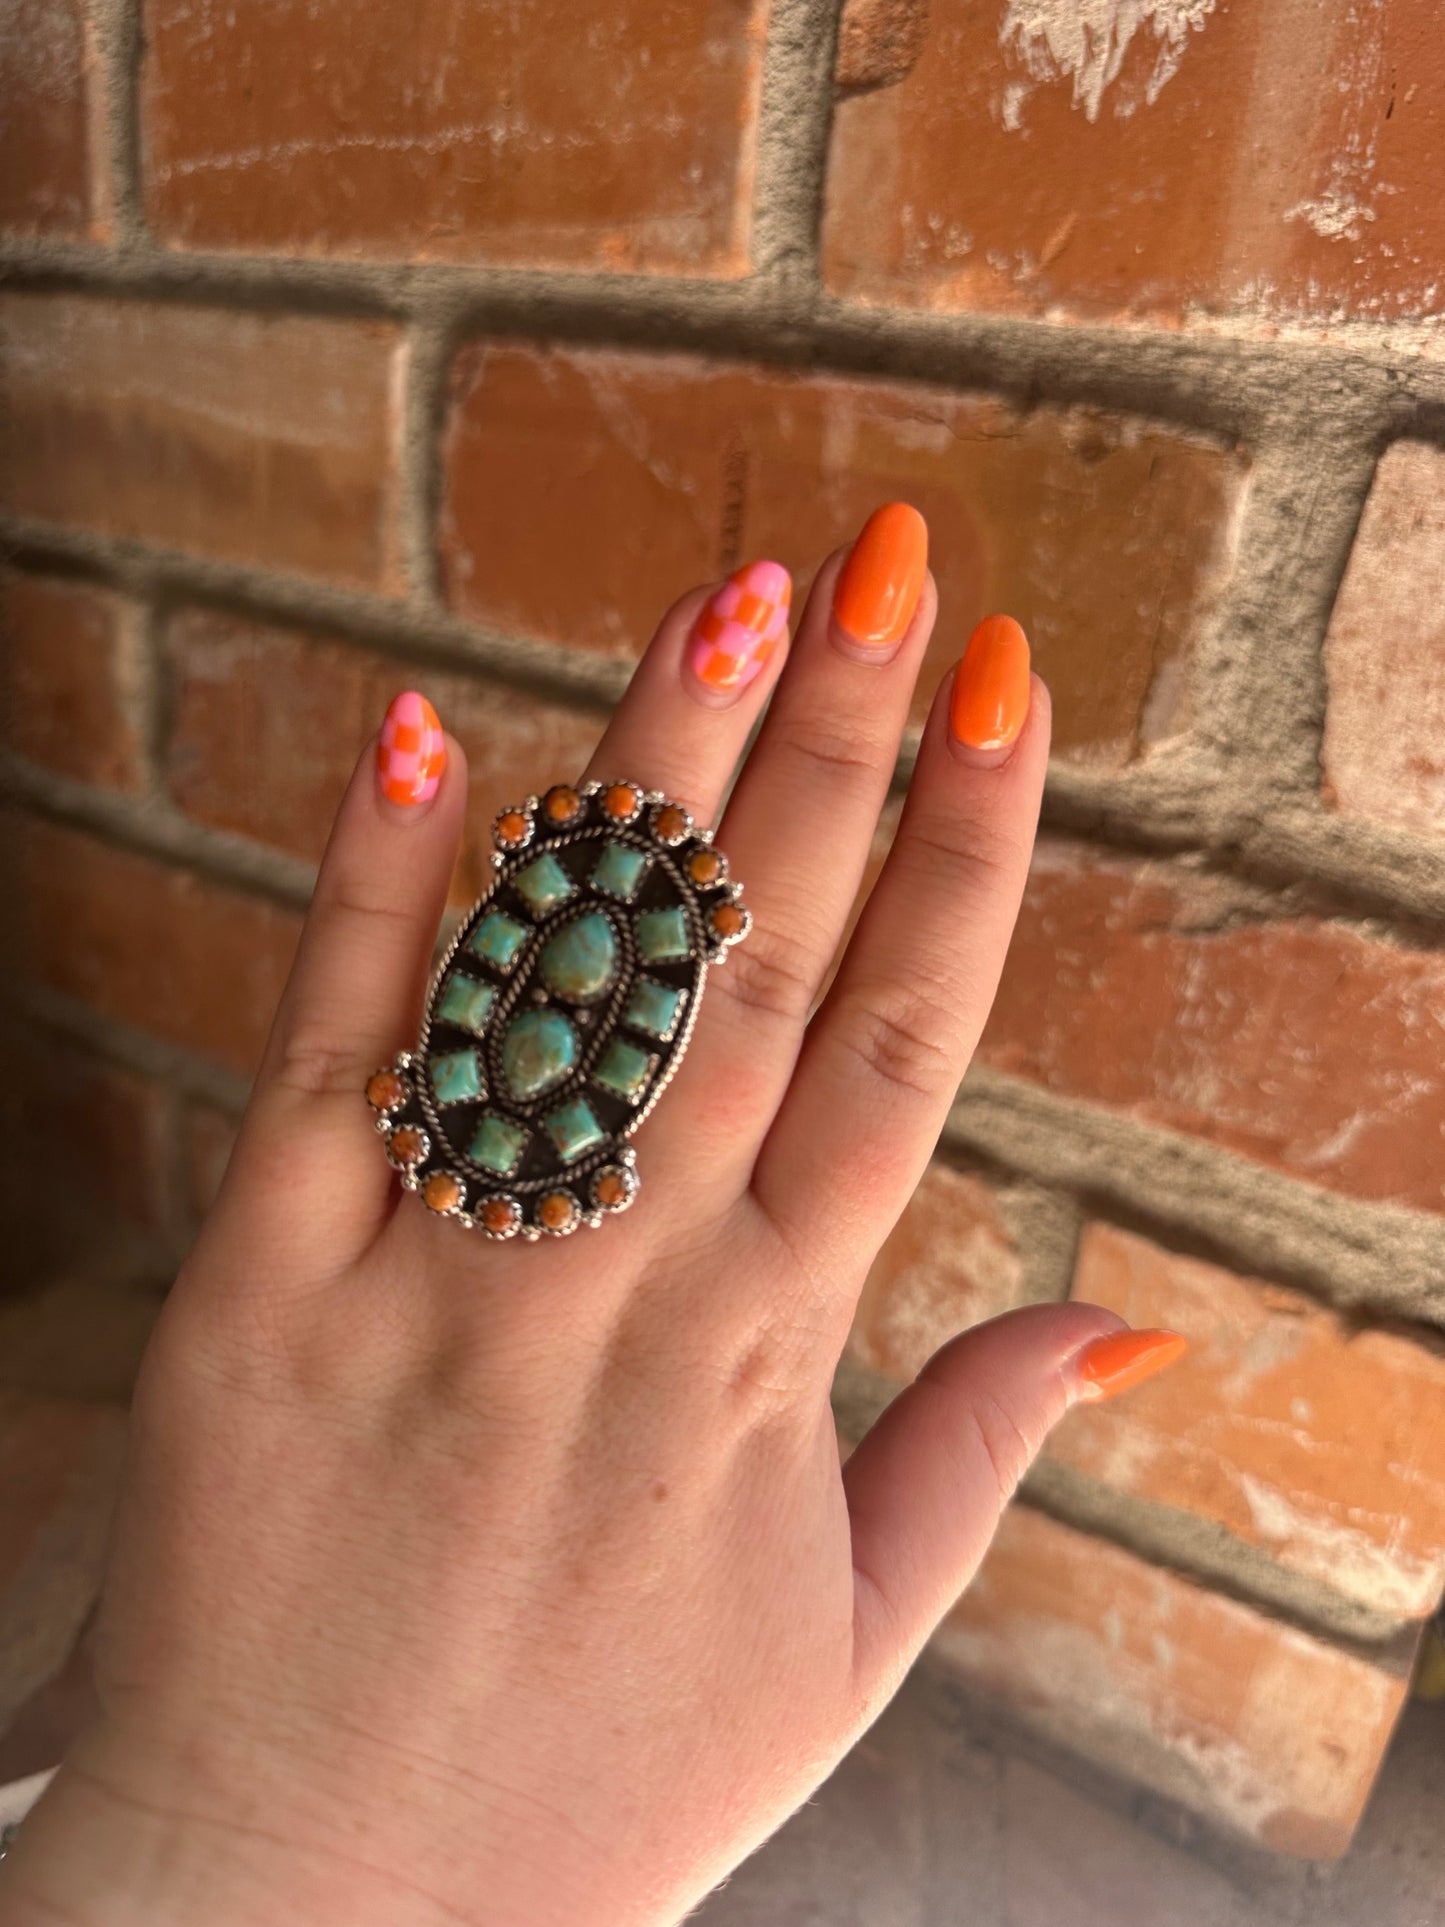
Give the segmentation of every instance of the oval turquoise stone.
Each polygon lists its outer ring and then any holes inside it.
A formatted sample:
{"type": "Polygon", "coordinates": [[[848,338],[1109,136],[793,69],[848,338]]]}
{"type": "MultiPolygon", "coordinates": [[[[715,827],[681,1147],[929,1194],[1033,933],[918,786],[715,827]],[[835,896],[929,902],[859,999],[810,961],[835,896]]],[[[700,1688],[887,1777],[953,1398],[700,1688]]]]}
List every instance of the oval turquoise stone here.
{"type": "Polygon", "coordinates": [[[578,1038],[570,1021],[556,1010],[529,1010],[511,1020],[501,1046],[502,1073],[512,1094],[519,1099],[531,1099],[564,1081],[574,1069],[578,1058],[578,1038]]]}
{"type": "Polygon", "coordinates": [[[543,950],[540,962],[542,979],[554,994],[579,1003],[597,999],[611,986],[617,970],[618,942],[609,918],[598,912],[589,912],[568,922],[550,938],[543,950]]]}

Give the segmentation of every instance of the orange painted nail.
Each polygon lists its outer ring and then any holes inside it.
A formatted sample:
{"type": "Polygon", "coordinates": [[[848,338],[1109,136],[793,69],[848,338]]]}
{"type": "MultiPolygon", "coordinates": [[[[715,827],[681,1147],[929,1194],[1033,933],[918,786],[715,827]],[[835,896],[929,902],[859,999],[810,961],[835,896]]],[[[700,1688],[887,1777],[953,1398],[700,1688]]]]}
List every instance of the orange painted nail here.
{"type": "Polygon", "coordinates": [[[436,794],[446,763],[445,738],[435,709],[425,697],[412,690],[396,695],[386,713],[377,747],[376,764],[378,786],[383,796],[392,803],[409,807],[429,800],[436,794]]]}
{"type": "Polygon", "coordinates": [[[923,516],[908,503],[894,502],[877,509],[864,525],[838,577],[833,600],[834,619],[853,641],[868,648],[890,648],[902,639],[915,613],[926,575],[929,533],[923,516]]]}
{"type": "Polygon", "coordinates": [[[991,615],[980,621],[955,672],[949,707],[949,730],[956,741],[972,749],[989,750],[1007,749],[1016,739],[1026,718],[1030,700],[1030,652],[1027,639],[1019,623],[1007,615],[991,615]]]}
{"type": "Polygon", "coordinates": [[[1174,1332],[1149,1329],[1140,1331],[1126,1330],[1105,1336],[1084,1347],[1075,1364],[1081,1383],[1080,1398],[1087,1401],[1107,1400],[1136,1386],[1176,1362],[1187,1349],[1187,1339],[1174,1332]]]}

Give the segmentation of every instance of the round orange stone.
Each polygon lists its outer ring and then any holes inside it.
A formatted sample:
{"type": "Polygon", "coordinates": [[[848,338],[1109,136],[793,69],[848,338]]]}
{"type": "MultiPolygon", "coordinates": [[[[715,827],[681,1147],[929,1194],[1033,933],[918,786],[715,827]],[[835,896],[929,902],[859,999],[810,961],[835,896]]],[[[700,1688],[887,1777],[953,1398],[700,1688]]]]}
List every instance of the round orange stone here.
{"type": "Polygon", "coordinates": [[[494,1197],[485,1201],[478,1214],[483,1230],[495,1236],[504,1235],[515,1228],[519,1220],[518,1207],[510,1198],[494,1197]]]}
{"type": "Polygon", "coordinates": [[[462,1197],[462,1187],[460,1182],[453,1174],[443,1171],[433,1171],[426,1179],[422,1188],[422,1197],[428,1207],[437,1213],[445,1213],[459,1207],[462,1197]]]}
{"type": "Polygon", "coordinates": [[[388,1149],[394,1161],[402,1165],[409,1165],[418,1161],[424,1154],[425,1141],[420,1130],[412,1126],[404,1126],[391,1134],[388,1143],[388,1149]]]}
{"type": "Polygon", "coordinates": [[[576,816],[580,807],[580,797],[573,787],[558,785],[549,790],[543,800],[543,807],[549,819],[556,823],[566,823],[576,816]]]}
{"type": "Polygon", "coordinates": [[[497,820],[495,827],[495,834],[498,842],[506,847],[514,847],[524,842],[527,836],[528,826],[527,818],[521,811],[505,811],[497,820]]]}
{"type": "Polygon", "coordinates": [[[690,822],[686,811],[676,804],[668,804],[659,809],[654,820],[654,826],[657,834],[664,842],[671,843],[686,835],[690,827],[690,822]]]}
{"type": "Polygon", "coordinates": [[[577,1207],[574,1198],[567,1192],[554,1192],[543,1196],[537,1206],[538,1221],[545,1228],[552,1231],[564,1230],[576,1216],[577,1207]]]}
{"type": "Polygon", "coordinates": [[[597,1204],[608,1210],[617,1210],[629,1201],[632,1187],[626,1174],[618,1169],[609,1169],[599,1174],[593,1186],[593,1195],[597,1204]]]}
{"type": "Polygon", "coordinates": [[[740,937],[745,927],[745,914],[740,905],[732,901],[726,901],[715,906],[710,917],[711,926],[715,935],[725,941],[740,937]]]}
{"type": "Polygon", "coordinates": [[[641,802],[640,794],[633,786],[625,784],[612,784],[604,793],[604,808],[607,815],[616,820],[627,820],[634,816],[641,802]]]}
{"type": "Polygon", "coordinates": [[[377,1111],[393,1109],[404,1101],[407,1093],[405,1083],[395,1071],[383,1070],[372,1075],[366,1086],[366,1099],[377,1111]]]}
{"type": "Polygon", "coordinates": [[[703,848],[694,852],[689,860],[688,869],[692,881],[701,887],[709,887],[720,880],[723,869],[722,857],[712,848],[703,848]]]}

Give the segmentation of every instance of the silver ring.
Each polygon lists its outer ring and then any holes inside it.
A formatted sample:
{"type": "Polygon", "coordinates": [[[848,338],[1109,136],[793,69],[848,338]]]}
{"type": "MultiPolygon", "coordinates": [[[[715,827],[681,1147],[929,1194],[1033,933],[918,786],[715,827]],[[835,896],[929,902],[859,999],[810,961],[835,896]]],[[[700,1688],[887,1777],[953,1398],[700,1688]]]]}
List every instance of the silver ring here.
{"type": "Polygon", "coordinates": [[[369,1078],[366,1091],[388,1160],[431,1211],[496,1240],[565,1235],[628,1209],[640,1185],[630,1140],[682,1064],[709,973],[747,933],[752,921],[722,854],[681,804],[637,784],[618,782],[559,785],[499,813],[493,824],[494,880],[465,917],[434,975],[417,1045],[369,1078]]]}

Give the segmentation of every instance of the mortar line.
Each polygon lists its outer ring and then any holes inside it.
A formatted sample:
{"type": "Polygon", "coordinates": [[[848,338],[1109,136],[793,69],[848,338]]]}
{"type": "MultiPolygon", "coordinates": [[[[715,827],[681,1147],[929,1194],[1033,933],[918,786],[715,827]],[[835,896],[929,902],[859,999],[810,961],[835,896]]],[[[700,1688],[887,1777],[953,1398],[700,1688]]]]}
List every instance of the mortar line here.
{"type": "Polygon", "coordinates": [[[917,382],[958,392],[989,392],[1029,409],[1041,403],[1094,406],[1231,439],[1293,418],[1307,428],[1315,412],[1311,391],[1325,383],[1376,409],[1382,422],[1405,406],[1445,408],[1445,360],[1412,362],[1402,405],[1399,341],[1371,336],[1345,343],[1051,323],[1032,318],[860,307],[762,275],[733,283],[533,270],[183,254],[147,244],[128,251],[21,242],[0,248],[0,282],[14,288],[119,295],[414,321],[445,311],[459,334],[493,334],[562,348],[592,346],[644,352],[697,352],[724,360],[917,382]]]}
{"type": "Polygon", "coordinates": [[[1308,1184],[1213,1143],[1075,1098],[1061,1096],[1021,1079],[977,1065],[970,1071],[944,1127],[943,1142],[963,1151],[977,1150],[1049,1188],[1062,1188],[1077,1198],[1086,1216],[1148,1223],[1157,1241],[1194,1240],[1193,1251],[1244,1275],[1273,1277],[1339,1310],[1405,1319],[1430,1328],[1445,1326],[1445,1218],[1385,1201],[1365,1201],[1308,1184]]]}
{"type": "Polygon", "coordinates": [[[90,0],[89,17],[97,44],[97,69],[89,78],[95,115],[105,132],[104,153],[92,157],[104,170],[106,190],[114,229],[114,246],[120,254],[143,254],[147,238],[141,179],[142,134],[139,99],[140,64],[143,52],[141,0],[90,0]]]}
{"type": "Polygon", "coordinates": [[[755,272],[802,301],[819,287],[818,249],[833,105],[832,78],[840,13],[839,0],[772,0],[757,121],[752,231],[755,272]]]}
{"type": "Polygon", "coordinates": [[[163,1084],[185,1099],[199,1100],[234,1116],[246,1106],[251,1081],[180,1046],[165,1042],[41,985],[22,986],[12,1006],[73,1043],[84,1046],[105,1062],[163,1084]]]}

